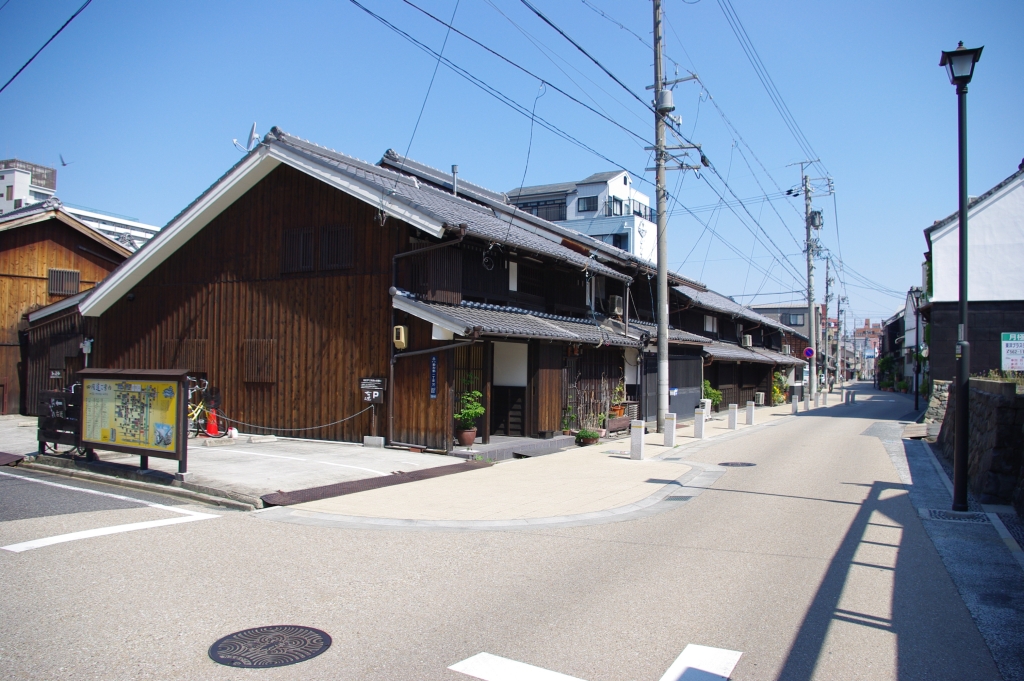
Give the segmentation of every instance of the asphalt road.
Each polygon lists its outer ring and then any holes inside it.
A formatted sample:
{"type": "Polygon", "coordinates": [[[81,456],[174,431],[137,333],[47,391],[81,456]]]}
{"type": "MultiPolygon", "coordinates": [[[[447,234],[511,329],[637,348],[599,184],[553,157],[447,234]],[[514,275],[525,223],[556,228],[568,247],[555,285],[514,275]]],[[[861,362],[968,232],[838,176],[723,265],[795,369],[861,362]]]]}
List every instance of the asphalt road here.
{"type": "Polygon", "coordinates": [[[484,652],[589,681],[658,680],[688,644],[742,652],[731,679],[993,680],[1002,678],[982,634],[932,543],[879,433],[911,410],[912,399],[880,393],[855,407],[814,412],[695,451],[688,457],[701,462],[743,461],[757,465],[730,469],[713,487],[675,510],[637,520],[550,530],[469,531],[340,529],[273,522],[256,513],[230,512],[109,487],[3,468],[0,477],[0,547],[20,546],[43,538],[82,532],[87,536],[15,552],[0,549],[0,678],[29,679],[469,679],[447,667],[484,652]],[[239,671],[213,663],[206,654],[213,641],[233,631],[270,624],[310,625],[330,633],[334,645],[319,657],[286,668],[239,671]],[[92,537],[89,531],[180,519],[92,537]],[[31,481],[27,478],[131,498],[121,499],[31,481]]]}

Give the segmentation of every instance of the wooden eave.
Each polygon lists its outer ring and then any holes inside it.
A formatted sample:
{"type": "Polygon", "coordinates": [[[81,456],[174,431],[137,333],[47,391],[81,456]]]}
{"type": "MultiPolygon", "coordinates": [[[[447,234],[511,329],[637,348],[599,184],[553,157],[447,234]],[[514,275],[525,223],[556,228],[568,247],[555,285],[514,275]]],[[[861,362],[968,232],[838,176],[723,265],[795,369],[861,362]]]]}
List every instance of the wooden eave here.
{"type": "Polygon", "coordinates": [[[31,214],[1,223],[0,224],[0,232],[27,226],[53,219],[60,221],[76,231],[88,237],[102,246],[127,259],[133,253],[116,242],[100,234],[75,218],[60,210],[49,210],[31,214]]]}

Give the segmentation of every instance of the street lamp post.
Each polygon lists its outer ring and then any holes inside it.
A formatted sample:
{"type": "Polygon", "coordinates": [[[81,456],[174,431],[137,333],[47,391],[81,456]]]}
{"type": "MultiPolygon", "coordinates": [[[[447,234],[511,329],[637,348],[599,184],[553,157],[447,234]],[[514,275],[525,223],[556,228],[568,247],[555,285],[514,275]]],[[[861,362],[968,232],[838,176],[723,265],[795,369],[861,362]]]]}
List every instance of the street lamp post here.
{"type": "Polygon", "coordinates": [[[915,319],[915,336],[914,359],[914,389],[915,411],[919,410],[920,380],[921,369],[920,360],[920,338],[921,334],[920,317],[920,299],[922,292],[921,288],[917,287],[912,287],[910,291],[911,300],[914,307],[915,319]]]}
{"type": "Polygon", "coordinates": [[[983,48],[967,49],[961,40],[956,50],[942,52],[939,66],[945,66],[951,83],[955,86],[958,99],[959,214],[959,313],[958,338],[956,354],[956,399],[954,447],[954,484],[952,510],[957,511],[967,511],[968,442],[970,350],[968,338],[968,222],[966,111],[966,96],[976,63],[980,58],[983,48]]]}

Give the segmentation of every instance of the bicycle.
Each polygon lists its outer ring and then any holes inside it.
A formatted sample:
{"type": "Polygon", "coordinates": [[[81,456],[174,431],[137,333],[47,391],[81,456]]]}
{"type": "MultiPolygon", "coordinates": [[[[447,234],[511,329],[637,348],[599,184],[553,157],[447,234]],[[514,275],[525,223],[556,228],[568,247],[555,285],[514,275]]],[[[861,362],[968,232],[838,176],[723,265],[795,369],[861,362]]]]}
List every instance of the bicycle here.
{"type": "Polygon", "coordinates": [[[227,424],[218,410],[220,399],[214,390],[210,390],[207,379],[188,376],[189,385],[188,390],[188,426],[187,437],[192,438],[202,435],[218,438],[227,436],[227,424]],[[217,435],[207,435],[208,426],[211,413],[215,414],[216,421],[217,435]],[[210,396],[206,397],[209,390],[210,396]]]}

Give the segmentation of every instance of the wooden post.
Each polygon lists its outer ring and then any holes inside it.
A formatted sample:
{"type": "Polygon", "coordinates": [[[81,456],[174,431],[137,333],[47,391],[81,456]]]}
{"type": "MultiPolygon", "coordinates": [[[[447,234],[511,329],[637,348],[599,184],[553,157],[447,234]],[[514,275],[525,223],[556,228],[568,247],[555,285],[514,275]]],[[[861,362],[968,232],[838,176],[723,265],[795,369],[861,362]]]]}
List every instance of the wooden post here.
{"type": "Polygon", "coordinates": [[[493,370],[493,342],[488,339],[484,341],[484,354],[483,363],[484,385],[483,395],[485,412],[483,425],[482,444],[489,444],[490,438],[492,411],[492,392],[493,370]]]}

